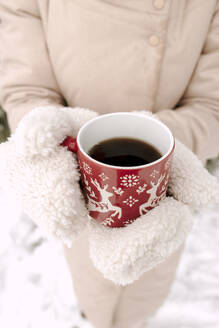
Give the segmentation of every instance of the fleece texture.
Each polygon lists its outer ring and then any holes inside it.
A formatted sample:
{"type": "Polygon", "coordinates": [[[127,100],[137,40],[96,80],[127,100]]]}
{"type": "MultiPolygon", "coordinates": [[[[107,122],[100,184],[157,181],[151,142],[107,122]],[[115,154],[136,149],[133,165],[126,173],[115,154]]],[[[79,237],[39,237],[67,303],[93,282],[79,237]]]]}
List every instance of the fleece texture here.
{"type": "Polygon", "coordinates": [[[68,136],[76,137],[79,130],[86,122],[98,115],[97,113],[88,109],[64,107],[45,106],[35,108],[22,119],[19,124],[14,135],[12,137],[15,142],[17,151],[19,153],[26,158],[41,157],[46,157],[57,152],[60,148],[60,143],[68,136]]]}
{"type": "Polygon", "coordinates": [[[209,173],[202,163],[193,152],[184,145],[180,141],[176,140],[176,145],[170,174],[169,187],[169,193],[172,195],[178,200],[188,205],[195,210],[205,209],[207,207],[211,207],[214,203],[219,202],[219,186],[217,178],[209,173]]]}
{"type": "Polygon", "coordinates": [[[116,284],[123,285],[129,284],[136,280],[145,272],[150,270],[160,263],[166,260],[185,240],[192,227],[193,221],[193,216],[188,206],[178,201],[171,197],[167,197],[166,199],[162,200],[158,206],[146,214],[141,216],[131,224],[123,228],[112,228],[106,227],[97,223],[93,220],[90,221],[89,228],[89,234],[90,256],[96,268],[103,273],[104,277],[111,280],[116,284]]]}
{"type": "Polygon", "coordinates": [[[88,216],[86,206],[79,185],[80,175],[76,155],[70,152],[59,144],[69,135],[75,137],[80,127],[89,120],[97,115],[96,113],[87,109],[77,108],[61,108],[48,106],[36,108],[23,118],[14,134],[4,143],[0,145],[0,176],[1,186],[10,196],[20,203],[25,213],[31,218],[41,227],[42,231],[47,238],[57,239],[64,243],[70,248],[74,239],[78,237],[79,233],[85,229],[88,222],[88,216]]]}
{"type": "MultiPolygon", "coordinates": [[[[219,199],[219,186],[215,178],[210,175],[195,155],[185,146],[177,140],[172,166],[170,173],[169,194],[157,207],[140,217],[131,224],[123,228],[110,228],[99,224],[90,218],[79,185],[80,174],[76,156],[59,144],[68,136],[75,137],[82,125],[99,114],[89,109],[47,106],[35,108],[22,119],[15,132],[6,142],[0,145],[0,179],[2,188],[21,204],[23,209],[42,229],[47,238],[55,238],[72,248],[72,243],[84,229],[88,229],[90,256],[96,268],[107,278],[120,285],[126,285],[136,280],[144,273],[167,259],[185,240],[192,226],[194,210],[206,206],[219,199]]],[[[147,115],[153,115],[149,112],[143,112],[147,115]]]]}

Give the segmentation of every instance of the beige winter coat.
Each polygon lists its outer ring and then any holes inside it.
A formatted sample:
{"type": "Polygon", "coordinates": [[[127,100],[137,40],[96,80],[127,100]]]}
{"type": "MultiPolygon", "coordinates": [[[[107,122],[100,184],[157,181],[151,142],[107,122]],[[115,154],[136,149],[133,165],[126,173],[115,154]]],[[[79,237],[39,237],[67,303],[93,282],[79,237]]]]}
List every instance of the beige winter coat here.
{"type": "MultiPolygon", "coordinates": [[[[101,113],[138,110],[148,110],[158,114],[162,121],[168,125],[176,137],[186,144],[204,161],[219,154],[219,1],[213,0],[78,0],[0,0],[0,101],[7,113],[12,131],[14,131],[19,121],[25,114],[38,105],[57,104],[90,108],[101,113]]],[[[103,278],[94,268],[89,258],[88,251],[86,232],[71,250],[64,249],[72,274],[74,286],[80,305],[96,328],[130,328],[137,327],[137,322],[153,314],[165,298],[174,276],[181,249],[164,263],[153,270],[143,275],[139,281],[125,287],[120,287],[103,278]]]]}

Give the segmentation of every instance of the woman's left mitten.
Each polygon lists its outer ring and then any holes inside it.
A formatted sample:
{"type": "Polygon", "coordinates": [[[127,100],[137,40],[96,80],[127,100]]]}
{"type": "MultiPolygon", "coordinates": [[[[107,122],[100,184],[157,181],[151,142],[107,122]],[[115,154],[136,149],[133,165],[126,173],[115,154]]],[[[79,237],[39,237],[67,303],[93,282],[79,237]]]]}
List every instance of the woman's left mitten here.
{"type": "MultiPolygon", "coordinates": [[[[103,274],[105,278],[112,280],[116,284],[125,285],[131,283],[139,278],[143,273],[152,269],[165,260],[181,246],[192,228],[194,217],[194,210],[206,207],[219,200],[219,184],[216,178],[209,174],[197,157],[185,146],[180,141],[176,140],[175,148],[170,175],[169,186],[168,190],[171,197],[167,197],[160,202],[158,206],[138,218],[131,224],[122,228],[112,228],[103,226],[91,220],[89,226],[90,232],[89,236],[90,256],[96,268],[103,274]]],[[[148,116],[153,114],[145,112],[148,116]]]]}

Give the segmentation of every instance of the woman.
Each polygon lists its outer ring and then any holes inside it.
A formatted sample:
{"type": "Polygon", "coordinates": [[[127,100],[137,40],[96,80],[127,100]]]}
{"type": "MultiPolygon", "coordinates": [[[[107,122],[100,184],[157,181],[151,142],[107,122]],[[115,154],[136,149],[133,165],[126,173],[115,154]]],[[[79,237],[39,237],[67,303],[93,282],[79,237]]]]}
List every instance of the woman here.
{"type": "MultiPolygon", "coordinates": [[[[112,0],[61,0],[0,0],[0,16],[1,72],[0,85],[2,106],[7,111],[11,130],[15,131],[21,119],[35,107],[44,105],[78,107],[93,109],[100,114],[119,111],[147,110],[155,113],[172,130],[173,134],[196,154],[203,162],[218,155],[219,117],[219,1],[215,0],[204,1],[149,0],[128,1],[112,0]]],[[[182,247],[164,262],[142,275],[140,279],[127,286],[119,286],[104,278],[100,272],[95,269],[89,257],[87,232],[85,231],[70,250],[65,246],[65,255],[71,271],[74,286],[79,304],[95,328],[133,328],[144,319],[153,315],[164,301],[172,284],[182,251],[182,247]]]]}

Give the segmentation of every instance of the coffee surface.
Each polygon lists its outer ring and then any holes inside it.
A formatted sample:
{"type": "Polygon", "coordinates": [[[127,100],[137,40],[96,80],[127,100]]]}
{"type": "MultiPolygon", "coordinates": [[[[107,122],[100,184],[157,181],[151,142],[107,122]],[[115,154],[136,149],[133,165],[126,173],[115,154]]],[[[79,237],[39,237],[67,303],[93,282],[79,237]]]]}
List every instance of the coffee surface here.
{"type": "Polygon", "coordinates": [[[138,139],[128,138],[114,138],[105,140],[93,146],[88,152],[89,156],[96,160],[109,165],[118,166],[138,166],[148,164],[155,161],[161,157],[162,157],[161,153],[153,146],[145,142],[138,139]]]}

